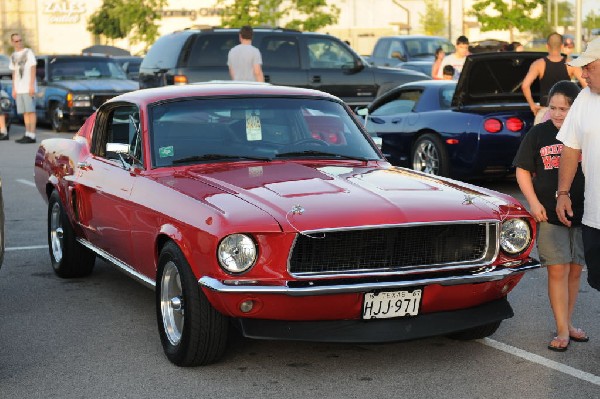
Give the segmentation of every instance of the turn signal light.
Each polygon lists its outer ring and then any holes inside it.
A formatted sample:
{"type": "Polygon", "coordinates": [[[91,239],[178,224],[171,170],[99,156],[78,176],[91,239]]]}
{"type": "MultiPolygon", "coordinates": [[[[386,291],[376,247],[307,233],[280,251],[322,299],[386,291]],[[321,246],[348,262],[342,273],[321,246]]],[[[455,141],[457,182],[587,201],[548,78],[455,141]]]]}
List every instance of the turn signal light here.
{"type": "Polygon", "coordinates": [[[184,75],[175,75],[174,78],[174,84],[177,85],[184,85],[188,83],[187,77],[184,75]]]}
{"type": "Polygon", "coordinates": [[[73,95],[70,91],[69,93],[67,93],[66,99],[67,105],[69,108],[73,107],[73,95]]]}
{"type": "Polygon", "coordinates": [[[516,117],[510,117],[512,118],[508,118],[506,122],[506,126],[509,131],[516,132],[522,130],[524,124],[522,120],[516,117]]]}
{"type": "Polygon", "coordinates": [[[484,128],[487,132],[492,133],[496,133],[502,130],[502,122],[497,119],[492,119],[494,118],[485,120],[484,124],[484,128]]]}

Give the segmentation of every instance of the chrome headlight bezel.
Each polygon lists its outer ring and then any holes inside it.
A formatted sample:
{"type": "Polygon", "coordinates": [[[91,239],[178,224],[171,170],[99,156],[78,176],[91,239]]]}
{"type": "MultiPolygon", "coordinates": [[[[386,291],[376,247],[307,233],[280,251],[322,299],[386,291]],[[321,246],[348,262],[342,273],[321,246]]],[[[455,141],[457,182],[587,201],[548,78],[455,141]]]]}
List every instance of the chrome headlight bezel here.
{"type": "Polygon", "coordinates": [[[507,254],[511,256],[516,256],[522,253],[528,249],[532,240],[532,232],[530,224],[525,219],[519,218],[512,218],[501,222],[499,242],[500,240],[500,248],[507,254]]]}
{"type": "Polygon", "coordinates": [[[7,112],[11,111],[12,107],[12,103],[10,99],[6,97],[1,97],[0,100],[0,108],[3,112],[7,112]]]}
{"type": "Polygon", "coordinates": [[[217,250],[217,256],[218,262],[221,268],[228,273],[233,274],[238,274],[245,273],[253,267],[258,257],[258,247],[252,237],[246,234],[235,233],[224,237],[219,243],[217,250]]]}
{"type": "Polygon", "coordinates": [[[91,107],[92,103],[91,102],[91,96],[88,94],[74,94],[73,97],[73,107],[91,107]]]}

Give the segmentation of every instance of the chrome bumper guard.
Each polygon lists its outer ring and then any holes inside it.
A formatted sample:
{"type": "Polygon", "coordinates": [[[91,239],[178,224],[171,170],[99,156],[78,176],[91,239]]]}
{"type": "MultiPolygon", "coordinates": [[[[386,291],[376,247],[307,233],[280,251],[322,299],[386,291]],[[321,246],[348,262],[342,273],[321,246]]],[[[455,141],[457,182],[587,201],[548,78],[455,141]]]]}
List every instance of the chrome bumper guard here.
{"type": "Polygon", "coordinates": [[[228,280],[227,284],[214,278],[205,276],[198,280],[199,286],[221,293],[244,294],[273,294],[293,296],[309,296],[354,293],[385,289],[396,289],[408,287],[423,286],[436,284],[446,286],[481,283],[502,280],[508,277],[541,267],[538,260],[531,259],[526,262],[513,267],[500,269],[494,268],[489,268],[483,271],[468,275],[425,278],[421,279],[412,279],[404,281],[394,281],[318,286],[294,287],[282,286],[261,286],[252,281],[238,280],[228,280]]]}

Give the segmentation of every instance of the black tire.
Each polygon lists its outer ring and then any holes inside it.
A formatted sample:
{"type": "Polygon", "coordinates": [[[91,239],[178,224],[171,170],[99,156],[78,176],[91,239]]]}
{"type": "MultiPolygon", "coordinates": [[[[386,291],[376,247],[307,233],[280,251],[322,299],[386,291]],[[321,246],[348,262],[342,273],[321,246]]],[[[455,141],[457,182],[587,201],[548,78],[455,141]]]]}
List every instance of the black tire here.
{"type": "Polygon", "coordinates": [[[413,170],[421,171],[427,173],[440,176],[449,177],[450,174],[448,157],[446,149],[440,138],[436,135],[431,133],[426,133],[419,137],[413,145],[411,153],[411,165],[413,170]]]}
{"type": "Polygon", "coordinates": [[[71,278],[88,276],[93,270],[95,259],[95,254],[91,251],[76,241],[75,234],[69,219],[62,204],[57,191],[54,191],[49,198],[48,213],[48,237],[49,251],[52,264],[54,270],[57,275],[63,278],[71,278]]]}
{"type": "Polygon", "coordinates": [[[470,340],[481,339],[489,336],[493,334],[500,326],[502,321],[495,322],[480,326],[447,335],[448,337],[456,340],[470,340]]]}
{"type": "Polygon", "coordinates": [[[62,106],[58,104],[53,104],[50,109],[50,120],[52,129],[57,132],[64,132],[68,131],[69,127],[68,123],[63,119],[63,113],[62,106]]]}
{"type": "Polygon", "coordinates": [[[200,288],[196,279],[184,255],[175,243],[169,241],[163,248],[159,258],[157,274],[156,299],[156,309],[159,334],[164,351],[168,359],[177,366],[187,367],[205,365],[216,362],[223,354],[227,345],[229,322],[227,318],[213,308],[200,288]]]}

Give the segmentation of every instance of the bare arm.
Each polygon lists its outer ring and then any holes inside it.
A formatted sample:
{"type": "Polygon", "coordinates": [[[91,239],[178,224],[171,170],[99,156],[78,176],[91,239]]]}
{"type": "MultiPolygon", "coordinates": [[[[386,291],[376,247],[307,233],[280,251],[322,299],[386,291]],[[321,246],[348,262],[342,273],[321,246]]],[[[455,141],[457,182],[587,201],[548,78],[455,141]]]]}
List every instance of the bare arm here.
{"type": "Polygon", "coordinates": [[[531,172],[518,167],[516,169],[516,177],[520,189],[530,206],[530,212],[537,222],[548,221],[546,210],[539,200],[534,189],[531,172]]]}
{"type": "Polygon", "coordinates": [[[587,87],[587,82],[582,77],[582,69],[578,67],[567,66],[569,72],[569,76],[572,78],[574,77],[577,79],[581,86],[583,88],[587,87]]]}
{"type": "Polygon", "coordinates": [[[256,80],[258,82],[264,82],[264,77],[261,64],[254,64],[253,68],[253,72],[256,80]]]}
{"type": "Polygon", "coordinates": [[[535,116],[541,107],[535,103],[532,96],[531,87],[534,81],[542,76],[540,72],[544,62],[542,58],[533,62],[530,66],[529,70],[522,83],[521,89],[533,113],[535,116]]]}
{"type": "Polygon", "coordinates": [[[35,87],[36,69],[36,65],[32,65],[31,68],[30,78],[29,93],[32,96],[36,95],[35,94],[35,87]]]}
{"type": "MultiPolygon", "coordinates": [[[[581,154],[581,150],[574,149],[565,145],[563,148],[561,153],[557,192],[569,192],[572,183],[578,167],[579,159],[581,154]]],[[[557,204],[556,209],[557,215],[560,221],[567,226],[571,226],[571,221],[567,219],[567,215],[571,217],[573,216],[572,205],[571,198],[567,195],[559,195],[557,199],[557,204]]]]}

